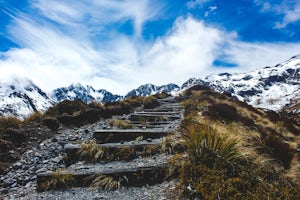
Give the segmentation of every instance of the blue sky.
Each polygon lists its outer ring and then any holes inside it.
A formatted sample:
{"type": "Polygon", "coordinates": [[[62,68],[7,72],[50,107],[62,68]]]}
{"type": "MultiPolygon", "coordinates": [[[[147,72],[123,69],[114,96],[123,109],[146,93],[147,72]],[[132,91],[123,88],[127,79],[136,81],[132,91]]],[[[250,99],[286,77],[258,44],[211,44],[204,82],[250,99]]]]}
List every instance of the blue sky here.
{"type": "Polygon", "coordinates": [[[180,85],[189,78],[193,77],[202,78],[213,73],[230,72],[246,72],[269,65],[274,65],[300,53],[300,2],[296,0],[196,0],[192,1],[174,0],[81,0],[74,1],[68,0],[12,0],[8,1],[0,0],[0,79],[6,79],[13,76],[23,76],[31,79],[44,90],[49,91],[57,87],[66,86],[74,82],[78,82],[91,85],[98,89],[106,89],[115,93],[123,94],[144,83],[164,84],[172,82],[180,85]]]}

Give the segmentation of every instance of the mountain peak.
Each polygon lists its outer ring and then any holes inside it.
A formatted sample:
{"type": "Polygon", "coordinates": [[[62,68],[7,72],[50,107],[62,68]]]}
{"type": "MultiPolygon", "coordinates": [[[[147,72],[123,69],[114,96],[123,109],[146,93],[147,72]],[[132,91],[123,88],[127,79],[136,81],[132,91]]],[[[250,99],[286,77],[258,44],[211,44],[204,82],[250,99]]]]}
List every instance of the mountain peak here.
{"type": "Polygon", "coordinates": [[[136,89],[130,91],[125,97],[126,98],[132,97],[135,96],[146,96],[153,95],[155,94],[164,92],[170,94],[178,90],[179,90],[179,86],[178,86],[175,84],[170,84],[159,86],[157,86],[149,83],[147,84],[142,85],[136,89]]]}
{"type": "Polygon", "coordinates": [[[224,73],[216,75],[211,75],[202,80],[200,79],[190,79],[185,83],[183,84],[182,88],[187,88],[196,84],[203,84],[217,91],[231,93],[235,97],[242,101],[245,101],[253,106],[277,111],[281,110],[285,105],[290,103],[295,98],[297,93],[300,89],[300,56],[295,56],[290,59],[280,64],[271,67],[267,67],[247,73],[236,73],[234,74],[224,73]]]}

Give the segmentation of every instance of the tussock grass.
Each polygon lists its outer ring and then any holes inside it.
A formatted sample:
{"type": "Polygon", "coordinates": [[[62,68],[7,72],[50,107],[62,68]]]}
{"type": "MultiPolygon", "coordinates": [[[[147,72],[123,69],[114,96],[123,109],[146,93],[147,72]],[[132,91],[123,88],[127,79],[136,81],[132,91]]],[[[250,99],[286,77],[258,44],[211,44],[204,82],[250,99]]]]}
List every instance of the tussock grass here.
{"type": "Polygon", "coordinates": [[[121,187],[121,182],[128,179],[125,177],[123,177],[116,179],[110,176],[104,175],[93,175],[91,176],[86,178],[85,182],[89,183],[90,187],[96,188],[99,189],[112,190],[117,189],[121,187]]]}
{"type": "Polygon", "coordinates": [[[110,120],[109,125],[112,127],[116,127],[122,129],[130,129],[134,127],[128,122],[130,121],[124,120],[110,120]]]}
{"type": "Polygon", "coordinates": [[[51,177],[52,178],[47,181],[43,182],[40,187],[42,189],[45,191],[50,190],[60,190],[64,189],[71,188],[75,180],[72,174],[68,174],[64,173],[60,170],[55,171],[57,172],[52,172],[51,177]]]}
{"type": "Polygon", "coordinates": [[[77,153],[80,155],[81,159],[85,159],[87,163],[88,162],[94,162],[100,160],[104,155],[104,149],[100,147],[99,146],[96,142],[92,140],[89,140],[85,143],[81,143],[80,145],[81,147],[79,152],[77,153]]]}
{"type": "Polygon", "coordinates": [[[206,157],[209,157],[213,155],[219,157],[228,161],[233,161],[237,158],[241,156],[238,150],[237,145],[238,142],[237,139],[231,138],[227,135],[221,135],[217,133],[214,129],[206,125],[200,124],[191,124],[185,128],[186,132],[184,135],[186,141],[185,143],[186,147],[189,151],[190,156],[191,156],[196,160],[204,160],[205,162],[206,157]]]}

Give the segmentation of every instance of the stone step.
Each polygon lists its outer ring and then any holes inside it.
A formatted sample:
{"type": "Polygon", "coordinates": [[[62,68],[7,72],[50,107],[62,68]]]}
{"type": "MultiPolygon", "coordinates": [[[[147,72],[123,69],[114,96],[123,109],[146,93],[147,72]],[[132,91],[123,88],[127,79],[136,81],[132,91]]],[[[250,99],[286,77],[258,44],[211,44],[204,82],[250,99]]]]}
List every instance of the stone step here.
{"type": "Polygon", "coordinates": [[[137,114],[150,115],[166,116],[171,115],[180,115],[180,112],[170,111],[166,112],[160,111],[145,111],[141,110],[143,111],[134,112],[134,114],[137,114]]]}
{"type": "Polygon", "coordinates": [[[133,186],[138,187],[142,186],[155,184],[163,182],[167,175],[168,168],[166,163],[162,164],[156,164],[133,167],[128,164],[124,163],[122,167],[112,168],[103,167],[100,165],[92,164],[78,166],[74,168],[68,168],[68,169],[55,172],[49,172],[41,173],[37,174],[37,191],[41,192],[48,190],[61,190],[69,188],[78,187],[85,187],[96,186],[98,182],[100,189],[116,189],[116,187],[124,186],[125,187],[133,186]]]}
{"type": "Polygon", "coordinates": [[[144,140],[140,141],[135,141],[124,143],[114,143],[98,144],[94,143],[82,144],[67,144],[64,146],[64,150],[67,156],[65,160],[67,166],[75,163],[79,161],[92,162],[114,161],[117,160],[131,160],[138,157],[143,156],[152,156],[156,154],[161,153],[161,139],[157,139],[152,141],[152,140],[148,141],[144,140]],[[96,154],[100,151],[101,155],[97,157],[96,154]]]}
{"type": "Polygon", "coordinates": [[[133,113],[135,114],[131,114],[129,118],[132,121],[140,121],[144,122],[147,121],[151,122],[166,121],[170,121],[179,119],[182,117],[179,115],[161,115],[153,114],[155,115],[149,114],[145,114],[137,113],[133,113]]]}
{"type": "Polygon", "coordinates": [[[164,107],[156,107],[158,108],[150,109],[144,109],[141,111],[152,112],[181,112],[182,110],[182,108],[180,107],[177,108],[177,107],[168,108],[164,107]]]}
{"type": "Polygon", "coordinates": [[[173,109],[174,108],[183,109],[183,106],[181,104],[175,103],[173,104],[165,104],[160,106],[159,108],[164,108],[173,109]]]}
{"type": "Polygon", "coordinates": [[[149,138],[152,139],[161,138],[169,134],[173,130],[167,130],[147,129],[144,130],[140,129],[126,129],[122,130],[118,129],[106,129],[104,130],[96,130],[93,135],[93,136],[97,141],[97,143],[111,143],[124,141],[128,141],[135,140],[139,137],[143,137],[145,139],[149,138]]]}
{"type": "Polygon", "coordinates": [[[144,125],[160,125],[171,124],[175,122],[173,121],[147,121],[143,122],[139,121],[128,121],[129,124],[136,125],[136,124],[139,125],[137,124],[144,125]]]}

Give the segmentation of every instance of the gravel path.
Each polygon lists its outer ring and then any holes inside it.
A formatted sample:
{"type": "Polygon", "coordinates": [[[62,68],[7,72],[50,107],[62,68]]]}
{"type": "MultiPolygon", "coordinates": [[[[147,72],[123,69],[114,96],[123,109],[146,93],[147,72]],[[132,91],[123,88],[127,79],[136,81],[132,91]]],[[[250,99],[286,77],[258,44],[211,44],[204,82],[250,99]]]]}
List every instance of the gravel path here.
{"type": "Polygon", "coordinates": [[[40,193],[33,193],[17,199],[28,200],[70,200],[128,200],[164,200],[171,199],[175,200],[174,198],[170,198],[170,191],[175,189],[174,182],[164,182],[164,183],[151,186],[143,187],[138,187],[122,188],[112,191],[98,190],[91,188],[76,188],[68,190],[60,191],[51,191],[40,193]]]}
{"type": "MultiPolygon", "coordinates": [[[[94,130],[102,129],[109,127],[108,121],[100,121],[96,123],[83,126],[79,128],[67,129],[61,129],[57,135],[40,143],[40,145],[30,149],[23,154],[20,160],[11,167],[6,175],[0,176],[0,199],[26,199],[30,200],[39,199],[115,199],[158,199],[167,199],[166,190],[172,188],[172,183],[169,182],[147,187],[131,188],[123,188],[113,191],[100,191],[89,188],[76,188],[71,190],[61,191],[51,191],[40,193],[36,193],[36,174],[41,172],[52,171],[56,169],[65,168],[65,164],[63,160],[64,153],[63,148],[65,144],[81,142],[85,140],[92,139],[94,130]]],[[[161,155],[148,158],[142,158],[134,160],[131,164],[137,166],[165,162],[168,157],[165,155],[161,155]]],[[[115,166],[122,166],[121,162],[114,162],[115,166]]]]}

